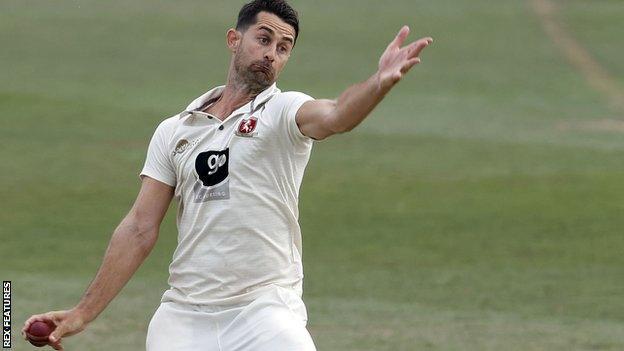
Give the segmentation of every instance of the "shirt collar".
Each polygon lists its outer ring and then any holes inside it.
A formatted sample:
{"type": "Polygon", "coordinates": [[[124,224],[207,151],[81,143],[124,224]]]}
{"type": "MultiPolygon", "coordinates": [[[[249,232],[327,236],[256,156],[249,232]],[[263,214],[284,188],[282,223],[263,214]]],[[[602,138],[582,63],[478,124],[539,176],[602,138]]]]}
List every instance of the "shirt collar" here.
{"type": "MultiPolygon", "coordinates": [[[[253,112],[275,95],[282,91],[278,88],[277,89],[276,83],[274,83],[256,96],[253,100],[234,111],[231,115],[235,115],[247,112],[251,113],[253,112]]],[[[179,118],[182,118],[191,115],[210,100],[220,96],[225,88],[226,86],[222,85],[214,88],[205,93],[191,102],[181,114],[180,112],[179,118]]]]}

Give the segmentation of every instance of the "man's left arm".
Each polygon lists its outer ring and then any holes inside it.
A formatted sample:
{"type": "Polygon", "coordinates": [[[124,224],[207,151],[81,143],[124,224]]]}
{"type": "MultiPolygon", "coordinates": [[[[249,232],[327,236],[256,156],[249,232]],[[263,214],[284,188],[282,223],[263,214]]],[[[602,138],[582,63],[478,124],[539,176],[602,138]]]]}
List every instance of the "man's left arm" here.
{"type": "Polygon", "coordinates": [[[349,131],[358,125],[377,105],[392,88],[412,67],[420,62],[419,53],[434,40],[430,37],[422,38],[404,47],[401,47],[409,33],[409,28],[405,25],[399,32],[395,38],[388,46],[380,58],[378,71],[365,81],[354,85],[345,90],[336,100],[321,99],[309,101],[303,104],[296,114],[296,121],[301,133],[318,141],[334,134],[349,131]]]}

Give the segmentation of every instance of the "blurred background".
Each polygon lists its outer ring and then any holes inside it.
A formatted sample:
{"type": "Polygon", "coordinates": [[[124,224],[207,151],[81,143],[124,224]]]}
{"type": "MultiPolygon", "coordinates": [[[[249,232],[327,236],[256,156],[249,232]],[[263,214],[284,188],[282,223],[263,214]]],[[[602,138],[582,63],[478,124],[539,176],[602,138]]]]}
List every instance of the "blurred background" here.
{"type": "MultiPolygon", "coordinates": [[[[397,0],[391,1],[291,0],[300,15],[301,31],[297,46],[278,84],[283,91],[300,90],[318,98],[330,98],[374,73],[381,53],[403,23],[411,26],[410,40],[429,35],[436,40],[422,55],[422,64],[414,68],[368,119],[353,132],[316,143],[300,194],[300,219],[304,238],[305,300],[308,308],[309,328],[319,350],[624,350],[624,63],[624,3],[620,0],[397,0]]],[[[225,47],[225,31],[234,24],[242,1],[3,0],[0,4],[0,140],[2,152],[0,179],[0,277],[13,282],[13,349],[33,349],[18,334],[25,319],[31,314],[73,307],[94,276],[112,232],[134,201],[149,138],[160,121],[182,110],[195,97],[225,80],[230,55],[225,47]]],[[[177,241],[173,207],[161,229],[158,245],[125,289],[86,331],[64,341],[67,350],[142,350],[148,323],[167,284],[167,268],[177,241]]]]}

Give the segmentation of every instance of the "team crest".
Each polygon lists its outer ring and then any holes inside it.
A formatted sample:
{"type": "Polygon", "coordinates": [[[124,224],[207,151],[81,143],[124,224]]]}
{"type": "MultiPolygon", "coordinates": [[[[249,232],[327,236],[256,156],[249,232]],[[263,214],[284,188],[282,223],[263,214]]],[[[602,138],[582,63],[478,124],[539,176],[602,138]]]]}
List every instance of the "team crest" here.
{"type": "Polygon", "coordinates": [[[237,136],[251,137],[257,134],[255,131],[257,124],[257,118],[252,116],[248,119],[243,119],[240,123],[236,132],[237,136]]]}

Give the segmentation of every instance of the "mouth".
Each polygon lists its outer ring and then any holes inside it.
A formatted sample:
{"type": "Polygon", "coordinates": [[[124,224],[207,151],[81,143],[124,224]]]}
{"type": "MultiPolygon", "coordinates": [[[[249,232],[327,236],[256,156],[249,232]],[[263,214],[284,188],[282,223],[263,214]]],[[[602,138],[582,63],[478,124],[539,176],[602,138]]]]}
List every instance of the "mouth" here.
{"type": "Polygon", "coordinates": [[[272,68],[269,66],[262,64],[255,63],[251,65],[253,66],[252,67],[259,71],[260,71],[266,74],[267,75],[272,75],[272,68]]]}

